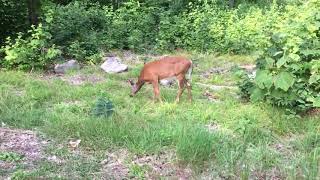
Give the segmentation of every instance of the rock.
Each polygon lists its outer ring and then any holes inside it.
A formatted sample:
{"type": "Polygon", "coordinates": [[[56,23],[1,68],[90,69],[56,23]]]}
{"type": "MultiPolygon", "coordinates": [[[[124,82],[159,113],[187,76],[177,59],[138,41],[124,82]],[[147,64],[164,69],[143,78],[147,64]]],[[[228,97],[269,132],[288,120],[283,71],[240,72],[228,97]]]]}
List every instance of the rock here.
{"type": "Polygon", "coordinates": [[[250,79],[254,79],[256,76],[256,70],[252,70],[254,71],[250,73],[252,74],[248,74],[248,75],[250,79]]]}
{"type": "Polygon", "coordinates": [[[76,70],[80,69],[80,67],[79,63],[75,60],[70,60],[62,64],[56,64],[54,68],[55,73],[61,74],[66,73],[66,71],[70,70],[74,69],[72,70],[76,70]]]}
{"type": "Polygon", "coordinates": [[[120,73],[128,70],[128,66],[124,64],[123,65],[120,61],[120,58],[116,57],[104,57],[105,61],[101,66],[101,67],[105,72],[110,73],[120,73]]]}
{"type": "Polygon", "coordinates": [[[170,86],[174,84],[176,79],[174,77],[172,78],[168,78],[160,80],[160,84],[164,86],[170,86]]]}
{"type": "Polygon", "coordinates": [[[256,65],[252,64],[247,64],[249,65],[245,65],[239,66],[239,67],[250,73],[254,72],[256,68],[256,65]]]}

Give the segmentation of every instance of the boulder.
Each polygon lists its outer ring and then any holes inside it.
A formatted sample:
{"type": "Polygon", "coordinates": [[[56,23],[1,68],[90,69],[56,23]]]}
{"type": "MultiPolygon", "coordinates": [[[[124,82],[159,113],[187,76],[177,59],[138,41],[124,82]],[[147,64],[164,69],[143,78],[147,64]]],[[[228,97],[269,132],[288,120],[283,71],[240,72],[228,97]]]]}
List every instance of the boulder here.
{"type": "Polygon", "coordinates": [[[170,86],[174,84],[176,80],[176,78],[168,78],[160,80],[160,84],[164,86],[170,86]]]}
{"type": "Polygon", "coordinates": [[[254,72],[256,69],[256,65],[252,64],[247,64],[249,65],[245,65],[239,66],[239,67],[250,73],[254,72]]]}
{"type": "Polygon", "coordinates": [[[120,58],[116,57],[105,57],[104,60],[104,62],[101,66],[101,67],[105,72],[110,73],[120,73],[128,70],[128,66],[124,64],[122,64],[120,58]]]}
{"type": "Polygon", "coordinates": [[[66,62],[61,64],[56,64],[54,68],[55,73],[62,74],[67,72],[65,71],[72,70],[76,70],[80,69],[80,67],[79,63],[75,60],[70,60],[66,62]]]}

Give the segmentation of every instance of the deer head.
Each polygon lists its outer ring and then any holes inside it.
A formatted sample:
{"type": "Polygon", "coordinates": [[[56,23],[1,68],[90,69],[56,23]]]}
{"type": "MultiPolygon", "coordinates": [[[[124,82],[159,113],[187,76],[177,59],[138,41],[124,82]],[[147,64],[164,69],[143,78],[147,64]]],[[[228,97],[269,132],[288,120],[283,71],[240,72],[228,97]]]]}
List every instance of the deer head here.
{"type": "Polygon", "coordinates": [[[142,83],[138,81],[137,83],[134,83],[133,80],[129,79],[128,82],[130,84],[131,88],[131,95],[130,96],[132,97],[139,91],[141,87],[144,83],[142,83]]]}
{"type": "Polygon", "coordinates": [[[131,92],[130,96],[133,97],[135,94],[137,90],[136,91],[137,87],[136,89],[136,83],[133,82],[133,80],[129,79],[128,82],[130,84],[131,88],[131,92]]]}

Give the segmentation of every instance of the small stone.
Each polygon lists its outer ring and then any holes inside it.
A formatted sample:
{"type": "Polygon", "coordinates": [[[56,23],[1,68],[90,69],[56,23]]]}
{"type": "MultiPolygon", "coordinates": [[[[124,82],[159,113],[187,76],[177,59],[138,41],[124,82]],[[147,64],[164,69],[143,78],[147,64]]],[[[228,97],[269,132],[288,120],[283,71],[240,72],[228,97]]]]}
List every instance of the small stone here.
{"type": "Polygon", "coordinates": [[[256,65],[250,64],[249,65],[245,65],[239,66],[241,68],[247,71],[248,72],[252,72],[256,69],[256,65]]]}
{"type": "Polygon", "coordinates": [[[54,68],[55,73],[59,74],[63,74],[67,72],[69,70],[76,70],[80,69],[80,67],[79,63],[75,60],[70,60],[62,64],[56,64],[54,68]]]}
{"type": "Polygon", "coordinates": [[[175,78],[166,78],[168,79],[164,79],[160,80],[160,84],[164,86],[170,86],[174,84],[175,82],[175,78]]]}
{"type": "Polygon", "coordinates": [[[120,58],[116,57],[104,57],[105,61],[101,66],[101,67],[105,72],[110,73],[120,73],[128,70],[128,66],[124,64],[121,63],[120,60],[121,62],[120,58]]]}

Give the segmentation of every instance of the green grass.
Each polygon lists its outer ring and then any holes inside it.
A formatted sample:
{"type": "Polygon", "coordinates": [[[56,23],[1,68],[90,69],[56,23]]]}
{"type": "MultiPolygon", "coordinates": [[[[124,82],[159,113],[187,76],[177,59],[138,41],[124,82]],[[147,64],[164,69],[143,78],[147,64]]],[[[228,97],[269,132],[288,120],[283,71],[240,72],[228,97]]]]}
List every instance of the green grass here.
{"type": "MultiPolygon", "coordinates": [[[[81,138],[81,146],[89,148],[97,152],[104,151],[111,148],[125,148],[135,154],[157,153],[165,149],[172,149],[177,153],[178,161],[182,164],[190,164],[195,170],[203,168],[209,169],[209,176],[216,177],[237,178],[241,177],[245,179],[261,175],[270,176],[275,168],[281,177],[290,179],[315,179],[319,177],[320,145],[319,135],[320,127],[319,117],[305,117],[301,119],[289,119],[283,111],[265,104],[244,103],[237,99],[233,90],[212,91],[197,85],[195,82],[218,84],[225,84],[224,79],[235,84],[236,78],[230,73],[216,77],[212,80],[204,79],[199,75],[205,70],[227,64],[247,64],[253,62],[253,58],[238,56],[223,56],[186,54],[193,59],[196,66],[193,73],[193,87],[192,92],[195,101],[191,104],[187,101],[187,93],[184,93],[180,104],[175,104],[174,100],[177,92],[177,87],[161,87],[161,94],[164,104],[152,103],[152,85],[145,86],[134,98],[129,97],[130,89],[126,82],[127,78],[136,78],[143,64],[130,64],[130,70],[126,73],[109,75],[102,72],[97,67],[87,67],[81,70],[81,74],[93,75],[104,77],[103,81],[94,84],[90,83],[74,86],[67,83],[58,78],[45,79],[38,73],[27,73],[11,71],[0,72],[0,121],[14,128],[36,129],[59,142],[65,142],[70,138],[81,138]],[[99,97],[106,97],[111,100],[116,110],[110,118],[92,116],[92,109],[99,97]],[[206,90],[219,97],[220,102],[216,103],[209,102],[203,94],[206,90]],[[209,124],[216,124],[217,128],[211,132],[205,127],[209,124]],[[286,147],[284,151],[277,149],[275,145],[286,147]]],[[[55,171],[73,172],[82,177],[86,177],[87,173],[98,171],[98,159],[81,165],[82,159],[74,159],[61,168],[44,161],[42,169],[34,171],[30,176],[46,175],[54,173],[51,169],[55,171]]],[[[144,175],[146,169],[132,166],[132,175],[139,177],[144,175]]],[[[49,149],[49,153],[58,153],[53,149],[49,149]]],[[[67,154],[64,158],[69,159],[73,155],[67,154]]],[[[73,72],[66,76],[78,74],[73,72]]],[[[16,173],[22,176],[21,172],[16,173]]]]}

